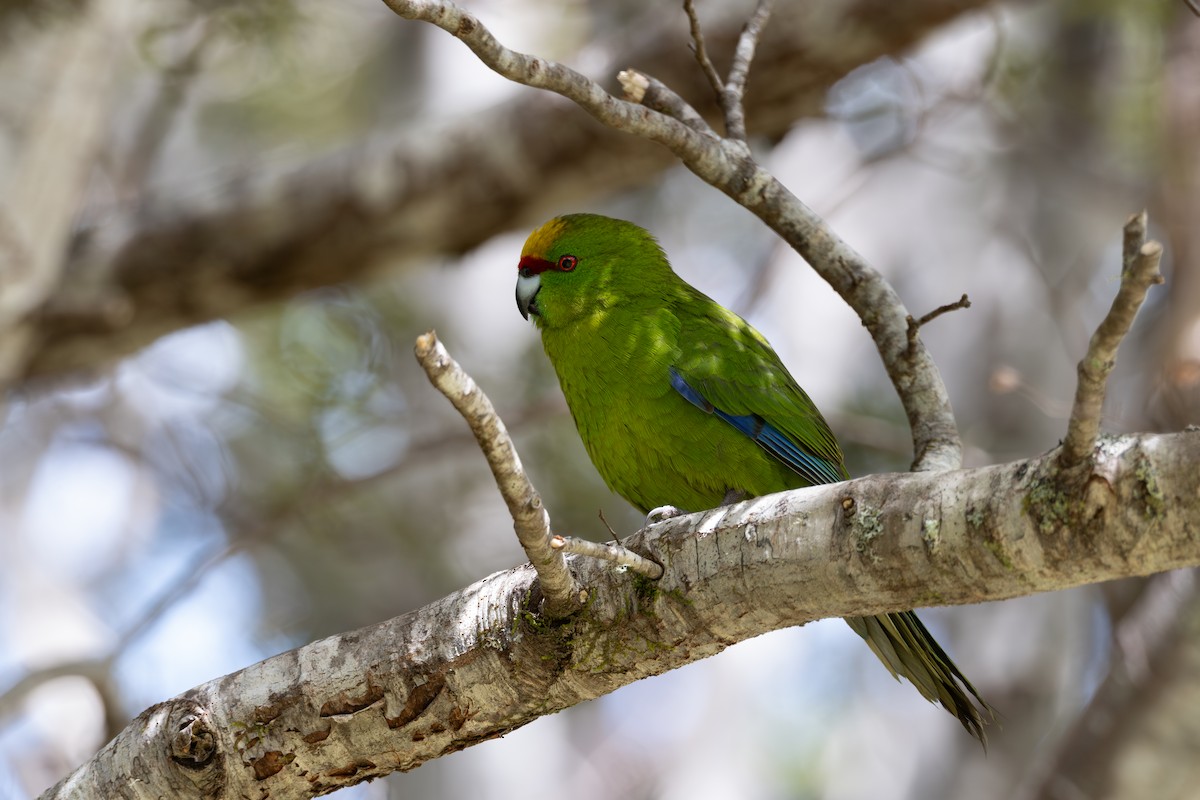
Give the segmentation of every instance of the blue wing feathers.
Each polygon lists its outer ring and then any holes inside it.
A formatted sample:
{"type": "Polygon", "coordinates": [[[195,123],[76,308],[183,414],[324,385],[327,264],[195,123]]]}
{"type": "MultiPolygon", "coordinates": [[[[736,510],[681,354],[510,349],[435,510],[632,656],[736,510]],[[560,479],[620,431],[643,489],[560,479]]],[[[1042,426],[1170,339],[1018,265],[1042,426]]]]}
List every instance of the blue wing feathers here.
{"type": "Polygon", "coordinates": [[[761,446],[766,451],[812,484],[836,483],[845,479],[838,465],[807,451],[757,414],[739,415],[729,414],[716,407],[706,399],[672,367],[669,371],[672,387],[688,401],[707,413],[711,413],[728,423],[761,446]]]}
{"type": "Polygon", "coordinates": [[[766,450],[813,484],[835,483],[846,479],[837,465],[803,450],[790,439],[768,423],[764,423],[760,434],[753,439],[766,450]]]}
{"type": "Polygon", "coordinates": [[[671,385],[677,392],[694,405],[707,413],[713,413],[715,410],[713,405],[706,400],[684,380],[682,376],[673,367],[669,369],[671,385]]]}

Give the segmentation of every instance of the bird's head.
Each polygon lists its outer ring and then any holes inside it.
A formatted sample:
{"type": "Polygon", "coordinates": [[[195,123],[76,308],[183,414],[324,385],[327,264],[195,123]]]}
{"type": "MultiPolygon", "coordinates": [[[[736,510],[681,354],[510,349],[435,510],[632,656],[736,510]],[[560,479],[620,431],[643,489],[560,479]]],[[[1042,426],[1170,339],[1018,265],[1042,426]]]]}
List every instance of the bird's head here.
{"type": "Polygon", "coordinates": [[[539,328],[557,328],[603,311],[618,304],[661,289],[666,280],[673,276],[666,258],[658,244],[647,231],[629,222],[592,214],[573,214],[552,219],[533,232],[524,245],[518,267],[516,298],[518,309],[527,320],[532,314],[539,328]]]}

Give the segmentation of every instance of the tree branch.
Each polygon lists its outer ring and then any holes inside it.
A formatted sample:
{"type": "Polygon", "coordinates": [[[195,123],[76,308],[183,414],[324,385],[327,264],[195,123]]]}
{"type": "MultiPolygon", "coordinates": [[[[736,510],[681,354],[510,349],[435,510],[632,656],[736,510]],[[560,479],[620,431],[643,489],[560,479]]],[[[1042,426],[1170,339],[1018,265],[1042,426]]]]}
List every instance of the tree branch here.
{"type": "Polygon", "coordinates": [[[1150,286],[1164,281],[1158,269],[1162,251],[1160,243],[1146,241],[1146,215],[1144,211],[1131,217],[1124,230],[1123,265],[1119,290],[1106,316],[1090,339],[1086,354],[1078,364],[1076,395],[1060,457],[1062,466],[1067,470],[1082,463],[1089,456],[1098,436],[1107,378],[1114,366],[1118,347],[1129,330],[1150,286]]]}
{"type": "Polygon", "coordinates": [[[700,114],[677,94],[660,81],[646,74],[632,70],[623,70],[616,75],[627,100],[670,116],[690,127],[699,133],[717,138],[717,135],[700,114]]]}
{"type": "Polygon", "coordinates": [[[688,18],[693,52],[700,68],[713,90],[724,117],[726,134],[729,139],[746,143],[747,137],[744,104],[745,87],[759,38],[771,13],[774,0],[760,0],[738,39],[727,81],[723,82],[709,56],[702,30],[693,0],[684,0],[684,11],[688,18]]]}
{"type": "Polygon", "coordinates": [[[533,719],[720,651],[734,641],[824,617],[875,614],[934,604],[976,603],[1200,564],[1195,520],[1200,519],[1200,432],[1105,438],[1093,452],[1093,475],[1081,496],[1047,497],[1058,452],[1033,460],[958,472],[881,475],[769,496],[652,526],[622,543],[661,562],[666,572],[650,589],[589,558],[571,562],[590,598],[583,612],[563,625],[549,625],[529,608],[536,574],[529,566],[497,573],[432,605],[378,625],[311,644],[202,685],[146,711],[77,772],[43,795],[47,798],[229,798],[267,794],[276,800],[309,797],[400,770],[509,732],[533,719]],[[1037,510],[1047,503],[1075,505],[1081,524],[1073,528],[1057,525],[1037,510]]]}
{"type": "Polygon", "coordinates": [[[548,90],[568,98],[604,124],[666,146],[692,172],[758,216],[808,261],[857,313],[874,338],[885,367],[899,395],[912,428],[915,454],[914,469],[949,469],[961,465],[961,443],[944,384],[934,362],[919,339],[908,339],[907,312],[894,289],[817,215],[753,160],[744,142],[731,139],[717,140],[668,115],[612,97],[600,85],[562,64],[506,49],[473,15],[452,3],[433,0],[384,0],[399,16],[431,23],[459,38],[483,63],[506,78],[531,87],[548,90]]]}
{"type": "MultiPolygon", "coordinates": [[[[15,349],[8,372],[0,372],[0,387],[75,370],[97,369],[169,332],[285,299],[312,288],[370,278],[384,263],[391,269],[427,264],[430,255],[465,252],[505,229],[530,226],[560,209],[564,196],[579,204],[644,182],[675,163],[667,151],[597,124],[547,94],[533,93],[438,128],[437,137],[422,129],[371,137],[295,167],[273,170],[256,163],[225,172],[223,180],[147,192],[131,202],[86,210],[75,234],[59,284],[24,322],[30,334],[15,349]]],[[[777,8],[757,50],[754,89],[746,94],[746,109],[756,133],[781,138],[801,117],[822,113],[826,88],[846,73],[885,54],[900,52],[955,15],[987,5],[986,0],[952,0],[907,4],[902,13],[863,12],[859,0],[829,0],[823,4],[787,3],[777,8]]],[[[692,60],[678,57],[678,28],[666,20],[637,30],[612,43],[611,71],[631,63],[674,87],[708,118],[719,115],[692,60]]],[[[711,11],[707,37],[711,51],[723,53],[734,50],[741,21],[733,18],[737,6],[716,5],[711,11]]],[[[0,257],[5,257],[10,239],[0,221],[0,257]]]]}
{"type": "Polygon", "coordinates": [[[557,535],[551,538],[551,547],[564,553],[588,557],[610,562],[621,568],[630,570],[644,577],[656,580],[662,576],[664,571],[661,565],[634,552],[618,544],[596,542],[589,540],[566,536],[557,535]]]}
{"type": "Polygon", "coordinates": [[[417,359],[433,384],[454,406],[468,423],[486,459],[513,520],[517,538],[537,573],[546,611],[552,619],[561,618],[578,610],[586,596],[581,597],[579,588],[567,567],[561,548],[552,547],[549,516],[538,493],[525,474],[521,461],[503,423],[486,394],[449,354],[432,331],[417,338],[415,349],[417,359]]]}
{"type": "Polygon", "coordinates": [[[759,0],[755,10],[739,38],[733,61],[722,97],[722,105],[725,113],[727,136],[745,142],[747,135],[743,100],[750,67],[753,60],[758,40],[770,16],[774,0],[759,0]]]}
{"type": "Polygon", "coordinates": [[[724,86],[720,75],[708,54],[706,45],[698,15],[695,8],[694,0],[684,0],[683,7],[689,22],[689,29],[692,42],[692,51],[699,67],[711,87],[715,98],[719,103],[723,101],[724,86]]]}
{"type": "Polygon", "coordinates": [[[910,315],[907,320],[907,331],[910,343],[918,337],[920,328],[941,316],[955,310],[970,308],[971,304],[969,297],[964,293],[958,301],[942,305],[925,314],[919,319],[915,319],[910,315]]]}

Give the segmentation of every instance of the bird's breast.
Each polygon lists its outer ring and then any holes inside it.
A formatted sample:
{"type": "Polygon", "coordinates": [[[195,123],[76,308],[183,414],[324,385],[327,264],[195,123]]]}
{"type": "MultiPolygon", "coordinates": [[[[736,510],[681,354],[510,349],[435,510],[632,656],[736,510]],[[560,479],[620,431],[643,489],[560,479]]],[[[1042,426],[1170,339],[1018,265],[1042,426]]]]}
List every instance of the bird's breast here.
{"type": "Polygon", "coordinates": [[[718,506],[729,489],[755,495],[787,488],[776,477],[777,470],[757,445],[723,421],[693,405],[671,386],[670,368],[678,358],[678,344],[669,325],[586,326],[571,333],[543,330],[543,341],[588,454],[608,486],[643,511],[662,505],[673,505],[692,511],[718,506]]]}

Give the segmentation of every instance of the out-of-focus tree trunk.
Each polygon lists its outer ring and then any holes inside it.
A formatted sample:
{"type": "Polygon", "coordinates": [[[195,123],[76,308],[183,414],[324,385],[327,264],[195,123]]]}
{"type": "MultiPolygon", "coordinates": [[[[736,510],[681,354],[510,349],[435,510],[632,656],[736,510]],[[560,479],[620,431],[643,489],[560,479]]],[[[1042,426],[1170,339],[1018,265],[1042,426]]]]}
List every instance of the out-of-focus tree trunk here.
{"type": "MultiPolygon", "coordinates": [[[[289,297],[303,290],[367,277],[382,264],[421,263],[438,254],[466,252],[498,232],[531,222],[549,212],[637,184],[674,163],[667,150],[605,128],[557,98],[533,91],[504,106],[468,118],[446,130],[411,132],[353,145],[284,174],[247,171],[217,192],[221,202],[148,195],[137,203],[103,216],[103,225],[79,234],[57,284],[40,305],[6,324],[23,329],[22,344],[12,350],[0,375],[0,385],[17,383],[30,377],[98,367],[176,329],[289,297]]],[[[986,5],[982,0],[932,0],[905,4],[902,14],[880,4],[842,0],[834,4],[781,3],[760,45],[746,100],[751,135],[779,137],[800,117],[821,112],[827,87],[853,69],[886,54],[900,52],[956,15],[986,5]]],[[[685,21],[664,8],[663,17],[635,33],[601,71],[611,75],[630,64],[659,78],[711,113],[710,94],[688,50],[685,21]]],[[[726,64],[744,17],[741,9],[721,6],[706,19],[708,40],[717,63],[726,64]]]]}
{"type": "Polygon", "coordinates": [[[131,40],[133,33],[132,0],[98,0],[87,5],[78,19],[48,35],[42,43],[45,63],[56,65],[59,71],[24,133],[14,174],[0,197],[0,380],[23,371],[29,352],[37,348],[41,335],[33,318],[54,299],[68,279],[65,268],[75,215],[87,180],[106,137],[115,78],[123,50],[112,43],[131,40]]]}

